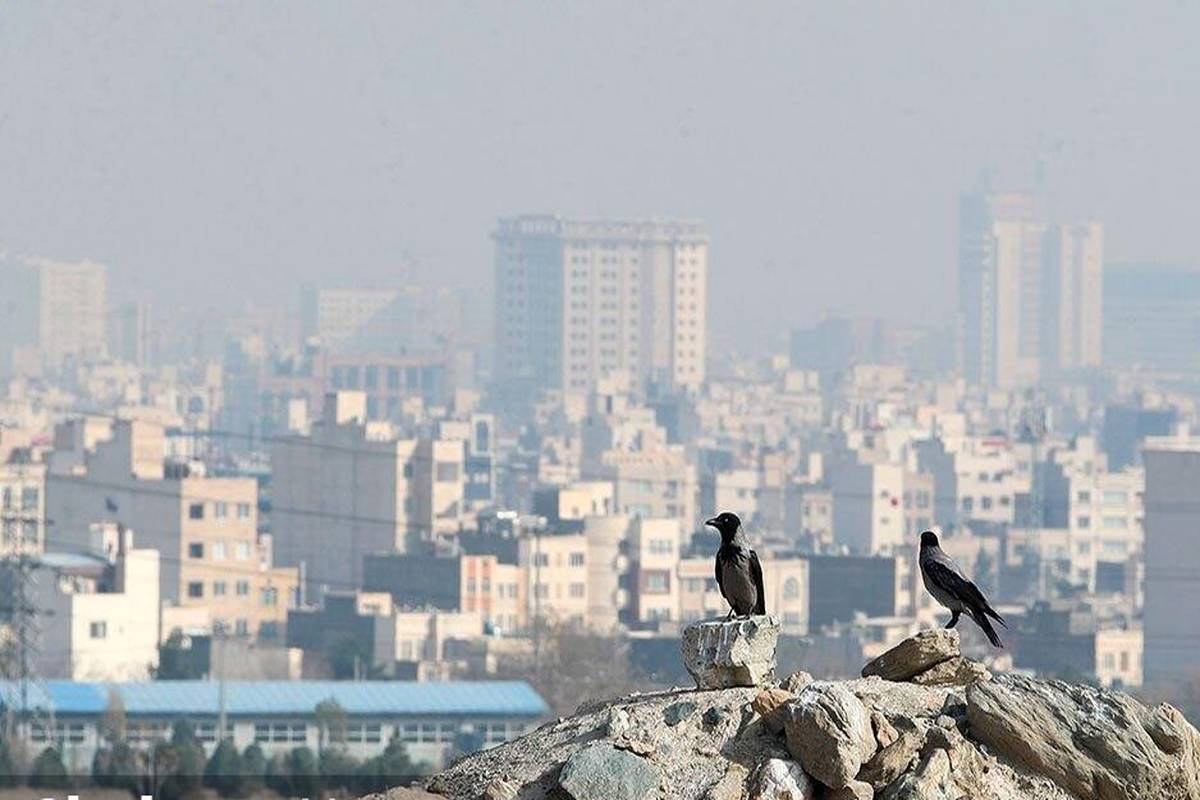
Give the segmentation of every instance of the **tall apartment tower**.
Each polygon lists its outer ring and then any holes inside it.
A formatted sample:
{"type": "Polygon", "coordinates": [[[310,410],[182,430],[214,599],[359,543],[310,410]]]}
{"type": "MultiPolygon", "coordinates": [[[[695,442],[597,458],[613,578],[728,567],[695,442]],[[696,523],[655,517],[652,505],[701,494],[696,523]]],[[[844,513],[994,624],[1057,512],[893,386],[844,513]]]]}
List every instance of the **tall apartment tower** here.
{"type": "Polygon", "coordinates": [[[620,372],[640,380],[684,387],[697,387],[705,376],[708,236],[704,226],[691,222],[586,220],[540,215],[529,215],[500,219],[495,238],[496,378],[501,385],[520,391],[544,390],[587,391],[600,379],[620,372]]]}
{"type": "Polygon", "coordinates": [[[960,201],[958,278],[960,370],[973,383],[1008,388],[1030,384],[1063,371],[1100,365],[1103,230],[1098,222],[1069,225],[1050,224],[1035,218],[1033,198],[1027,194],[980,192],[965,195],[960,201]]]}
{"type": "Polygon", "coordinates": [[[107,274],[104,266],[91,262],[58,262],[41,259],[18,259],[11,263],[0,264],[6,283],[5,299],[0,306],[0,350],[6,351],[0,357],[0,369],[7,369],[15,359],[27,362],[30,351],[36,352],[36,359],[53,368],[59,367],[66,358],[86,359],[104,356],[108,321],[108,297],[107,274]]]}
{"type": "Polygon", "coordinates": [[[1144,626],[1144,674],[1147,681],[1176,681],[1190,678],[1200,657],[1200,616],[1194,612],[1200,602],[1200,549],[1197,545],[1200,531],[1200,506],[1196,501],[1196,488],[1200,481],[1200,440],[1170,437],[1148,437],[1143,455],[1145,465],[1144,526],[1145,533],[1144,626]]]}
{"type": "Polygon", "coordinates": [[[106,270],[104,266],[91,262],[65,263],[46,261],[36,261],[30,263],[39,275],[39,296],[38,345],[44,360],[55,366],[67,357],[94,357],[103,355],[107,334],[108,291],[106,270]]]}

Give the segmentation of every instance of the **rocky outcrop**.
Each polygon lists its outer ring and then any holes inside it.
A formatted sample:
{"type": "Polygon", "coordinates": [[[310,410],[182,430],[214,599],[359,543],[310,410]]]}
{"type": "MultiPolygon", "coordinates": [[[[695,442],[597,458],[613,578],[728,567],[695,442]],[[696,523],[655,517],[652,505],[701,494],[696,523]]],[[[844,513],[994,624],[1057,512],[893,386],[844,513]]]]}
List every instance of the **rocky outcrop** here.
{"type": "Polygon", "coordinates": [[[848,681],[814,681],[803,673],[768,687],[737,687],[710,691],[682,690],[635,696],[583,709],[575,716],[548,724],[514,742],[466,758],[427,782],[429,791],[464,800],[488,797],[490,787],[504,787],[506,798],[696,798],[700,800],[747,800],[790,797],[794,800],[1083,800],[1200,798],[1200,734],[1171,706],[1147,708],[1123,693],[1004,675],[981,681],[968,660],[944,668],[943,678],[964,683],[916,683],[917,678],[962,655],[956,652],[930,665],[931,638],[946,642],[942,633],[911,645],[880,668],[911,674],[908,681],[883,680],[879,675],[848,681]]]}
{"type": "Polygon", "coordinates": [[[1052,681],[1040,681],[1021,676],[1003,676],[995,681],[971,685],[967,692],[967,711],[972,737],[1003,756],[1081,796],[1107,800],[1171,800],[1200,797],[1200,736],[1176,709],[1165,705],[1149,710],[1126,694],[1052,681]]]}
{"type": "Polygon", "coordinates": [[[862,677],[877,676],[890,681],[910,681],[923,685],[965,685],[976,681],[989,680],[991,675],[983,665],[969,660],[961,656],[959,634],[956,630],[934,629],[919,632],[874,659],[862,668],[862,677]]]}
{"type": "Polygon", "coordinates": [[[681,648],[684,665],[700,690],[762,685],[773,679],[779,623],[774,617],[766,615],[728,621],[720,620],[707,620],[691,624],[684,629],[681,639],[681,648]]]}
{"type": "Polygon", "coordinates": [[[853,781],[861,767],[875,752],[877,748],[869,712],[849,688],[839,683],[816,682],[805,687],[799,695],[787,704],[784,716],[784,729],[788,750],[807,772],[828,788],[841,788],[853,781]]]}

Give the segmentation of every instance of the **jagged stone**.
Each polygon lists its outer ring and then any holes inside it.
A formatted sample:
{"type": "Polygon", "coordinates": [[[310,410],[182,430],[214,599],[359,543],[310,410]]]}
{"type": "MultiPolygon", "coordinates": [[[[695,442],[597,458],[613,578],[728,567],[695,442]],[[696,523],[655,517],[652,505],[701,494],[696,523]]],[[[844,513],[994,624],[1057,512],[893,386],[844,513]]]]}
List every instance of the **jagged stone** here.
{"type": "Polygon", "coordinates": [[[958,631],[943,629],[922,630],[865,664],[861,673],[863,677],[877,676],[890,681],[906,681],[940,663],[960,654],[960,642],[958,631]]]}
{"type": "Polygon", "coordinates": [[[1179,710],[1169,704],[1163,703],[1151,710],[1144,723],[1144,727],[1158,746],[1165,754],[1176,754],[1184,748],[1188,740],[1188,730],[1190,726],[1179,710]]]}
{"type": "Polygon", "coordinates": [[[696,703],[689,701],[682,701],[669,706],[665,709],[663,715],[664,722],[669,726],[677,725],[696,711],[697,707],[696,703]]]}
{"type": "Polygon", "coordinates": [[[898,733],[897,738],[889,744],[881,749],[869,760],[864,764],[858,775],[858,779],[868,783],[876,790],[880,790],[887,786],[908,770],[921,748],[923,741],[922,737],[916,730],[906,730],[898,733]]]}
{"type": "Polygon", "coordinates": [[[992,675],[983,664],[965,658],[961,656],[953,656],[908,679],[912,682],[921,685],[946,685],[963,686],[974,682],[990,680],[992,675]]]}
{"type": "Polygon", "coordinates": [[[743,800],[746,795],[746,783],[749,773],[745,766],[732,761],[723,776],[707,790],[704,796],[705,800],[743,800]]]}
{"type": "Polygon", "coordinates": [[[784,720],[784,705],[793,698],[793,694],[782,689],[769,687],[759,691],[751,705],[753,710],[762,717],[764,725],[774,733],[779,733],[783,730],[784,720]]]}
{"type": "Polygon", "coordinates": [[[868,783],[856,780],[853,780],[845,786],[835,789],[828,790],[824,795],[824,800],[873,800],[874,794],[873,787],[868,783]]]}
{"type": "Polygon", "coordinates": [[[1166,712],[1156,714],[1123,693],[1006,674],[986,683],[974,683],[967,689],[968,717],[972,737],[1001,755],[1079,795],[1100,800],[1176,800],[1200,797],[1200,736],[1194,727],[1166,712]]]}
{"type": "Polygon", "coordinates": [[[796,694],[806,686],[814,681],[813,676],[806,671],[799,670],[792,673],[780,683],[780,688],[793,694],[796,694]]]}
{"type": "Polygon", "coordinates": [[[717,689],[742,686],[760,686],[771,680],[774,674],[776,648],[779,631],[779,621],[772,616],[767,615],[727,621],[721,620],[708,620],[691,624],[684,629],[681,639],[681,650],[685,667],[700,689],[717,689]]]}
{"type": "Polygon", "coordinates": [[[798,763],[787,759],[773,758],[763,763],[757,772],[752,800],[814,800],[815,790],[812,781],[798,763]]]}
{"type": "Polygon", "coordinates": [[[483,794],[483,800],[516,800],[520,788],[512,782],[502,779],[497,779],[488,785],[483,794]]]}
{"type": "Polygon", "coordinates": [[[877,747],[868,711],[857,697],[844,685],[836,683],[814,682],[786,705],[784,725],[788,750],[807,772],[827,787],[840,788],[853,780],[862,766],[875,752],[877,747]]]}
{"type": "Polygon", "coordinates": [[[898,738],[898,734],[894,726],[890,723],[885,715],[877,710],[871,710],[870,715],[871,725],[878,748],[885,748],[898,738]]]}
{"type": "Polygon", "coordinates": [[[608,742],[596,742],[575,753],[565,763],[559,778],[559,785],[575,800],[642,800],[657,791],[661,781],[661,774],[659,769],[642,757],[616,748],[608,742]]]}

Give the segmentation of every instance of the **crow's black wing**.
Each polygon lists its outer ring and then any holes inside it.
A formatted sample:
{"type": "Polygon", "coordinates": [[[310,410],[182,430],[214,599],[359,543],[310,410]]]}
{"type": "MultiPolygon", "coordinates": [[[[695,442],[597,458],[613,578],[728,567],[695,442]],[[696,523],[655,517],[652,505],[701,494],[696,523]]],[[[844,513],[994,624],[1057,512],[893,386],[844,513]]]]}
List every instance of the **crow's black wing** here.
{"type": "Polygon", "coordinates": [[[1005,622],[991,606],[974,583],[963,576],[950,565],[936,558],[926,560],[921,566],[933,582],[967,606],[976,609],[982,614],[991,616],[1007,627],[1005,622]]]}
{"type": "Polygon", "coordinates": [[[727,599],[722,582],[722,552],[719,548],[716,558],[714,559],[715,565],[715,579],[722,597],[727,599]]]}
{"type": "Polygon", "coordinates": [[[752,579],[755,585],[757,598],[754,613],[758,615],[763,615],[766,613],[765,606],[765,594],[762,568],[756,553],[750,549],[749,557],[749,561],[752,579]]]}

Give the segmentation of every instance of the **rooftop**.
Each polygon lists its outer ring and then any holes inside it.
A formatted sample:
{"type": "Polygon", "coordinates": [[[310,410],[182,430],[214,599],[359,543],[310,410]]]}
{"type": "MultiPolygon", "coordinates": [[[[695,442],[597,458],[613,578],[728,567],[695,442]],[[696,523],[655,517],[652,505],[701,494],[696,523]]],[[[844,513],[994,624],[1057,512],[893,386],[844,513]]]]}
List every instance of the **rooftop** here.
{"type": "MultiPolygon", "coordinates": [[[[436,715],[541,716],[549,713],[549,707],[528,683],[521,681],[477,681],[441,682],[377,681],[357,682],[317,681],[228,681],[226,686],[226,713],[232,716],[310,715],[318,703],[332,698],[351,715],[436,715]]],[[[215,716],[219,709],[217,681],[167,681],[132,683],[86,683],[66,681],[47,681],[42,686],[30,685],[30,705],[64,715],[101,715],[109,706],[110,692],[119,695],[127,715],[164,716],[184,715],[215,716]]],[[[0,682],[0,707],[16,706],[20,701],[17,682],[0,682]]]]}

